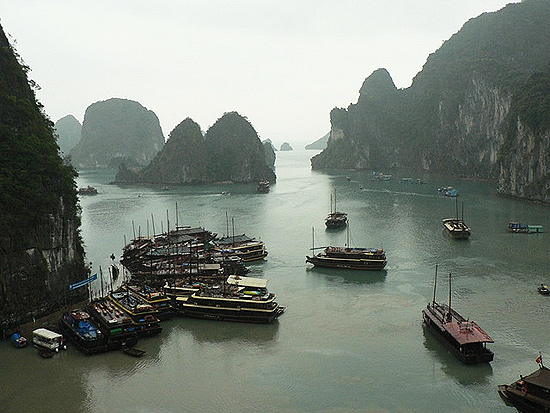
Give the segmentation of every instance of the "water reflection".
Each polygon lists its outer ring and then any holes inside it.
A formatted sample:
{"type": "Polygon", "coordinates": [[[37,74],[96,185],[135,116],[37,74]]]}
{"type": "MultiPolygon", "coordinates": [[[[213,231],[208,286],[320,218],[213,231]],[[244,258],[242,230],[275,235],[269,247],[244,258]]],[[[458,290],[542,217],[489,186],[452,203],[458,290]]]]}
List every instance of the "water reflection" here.
{"type": "Polygon", "coordinates": [[[183,332],[190,332],[194,340],[200,343],[221,343],[232,342],[265,346],[271,345],[277,341],[279,326],[278,319],[269,324],[255,324],[228,322],[224,322],[188,318],[179,320],[178,324],[173,326],[170,335],[176,336],[183,332]]]}
{"type": "Polygon", "coordinates": [[[459,360],[423,325],[422,328],[424,339],[424,346],[430,353],[435,355],[437,359],[441,362],[441,368],[447,375],[451,376],[454,380],[463,385],[470,385],[485,384],[490,381],[493,373],[492,367],[490,363],[486,363],[466,365],[459,360]]]}
{"type": "Polygon", "coordinates": [[[311,266],[307,266],[306,271],[308,272],[322,275],[325,280],[329,281],[333,281],[337,280],[338,282],[360,284],[371,284],[384,282],[387,274],[387,270],[373,271],[344,270],[340,269],[334,269],[311,266]]]}

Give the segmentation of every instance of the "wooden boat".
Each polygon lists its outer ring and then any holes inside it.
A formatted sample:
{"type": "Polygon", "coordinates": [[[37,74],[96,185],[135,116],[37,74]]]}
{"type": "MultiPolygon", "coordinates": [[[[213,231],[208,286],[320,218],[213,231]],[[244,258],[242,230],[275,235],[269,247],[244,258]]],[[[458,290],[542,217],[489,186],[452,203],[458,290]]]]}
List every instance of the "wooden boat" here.
{"type": "Polygon", "coordinates": [[[280,306],[275,300],[277,296],[267,291],[267,280],[258,278],[233,276],[232,275],[221,285],[205,287],[187,296],[179,296],[175,298],[179,311],[184,316],[214,320],[259,323],[270,323],[284,313],[285,307],[280,306]]]}
{"type": "Polygon", "coordinates": [[[166,296],[165,292],[146,284],[123,284],[121,289],[128,291],[133,295],[137,295],[155,309],[157,310],[156,317],[160,320],[166,320],[172,317],[175,311],[170,304],[171,302],[170,298],[166,296]]]}
{"type": "Polygon", "coordinates": [[[231,255],[233,254],[240,258],[243,262],[255,261],[264,259],[268,254],[264,242],[249,237],[244,234],[236,235],[219,238],[214,241],[215,249],[225,255],[231,255]]]}
{"type": "Polygon", "coordinates": [[[436,267],[433,299],[422,312],[424,323],[430,331],[460,359],[464,364],[486,363],[491,362],[494,356],[493,352],[486,347],[486,343],[494,343],[491,338],[478,324],[473,321],[466,319],[451,307],[451,274],[449,274],[449,304],[445,304],[436,302],[437,270],[437,265],[436,267]]]}
{"type": "Polygon", "coordinates": [[[137,343],[138,339],[137,329],[130,315],[126,313],[110,300],[105,298],[90,303],[87,307],[87,311],[98,324],[100,329],[106,338],[106,342],[109,350],[121,349],[123,345],[133,346],[137,343]]]}
{"type": "Polygon", "coordinates": [[[443,225],[445,229],[450,236],[455,239],[462,239],[464,240],[469,238],[471,234],[471,231],[464,221],[464,208],[462,202],[462,218],[458,218],[458,203],[456,203],[456,218],[448,218],[443,220],[443,225]]]}
{"type": "Polygon", "coordinates": [[[60,325],[62,332],[75,346],[78,350],[86,354],[90,354],[107,351],[108,347],[106,337],[100,329],[98,325],[84,309],[74,309],[63,314],[60,325]]]}
{"type": "Polygon", "coordinates": [[[535,225],[523,224],[519,222],[509,222],[507,228],[508,232],[515,233],[524,233],[528,234],[535,233],[542,233],[544,228],[540,225],[535,225]]]}
{"type": "Polygon", "coordinates": [[[348,222],[348,218],[346,213],[337,211],[336,204],[336,190],[334,193],[334,199],[331,194],[331,211],[325,220],[325,225],[327,229],[338,229],[345,228],[348,222]],[[334,200],[334,204],[333,203],[334,200]]]}
{"type": "Polygon", "coordinates": [[[547,285],[543,284],[541,284],[537,289],[538,292],[543,295],[550,295],[550,289],[547,285]]]}
{"type": "Polygon", "coordinates": [[[98,193],[98,192],[96,188],[91,186],[89,186],[85,187],[79,188],[78,193],[80,195],[97,195],[98,193]]]}
{"type": "Polygon", "coordinates": [[[270,190],[270,186],[269,181],[265,180],[260,180],[257,187],[257,192],[260,193],[268,193],[270,190]]]}
{"type": "MultiPolygon", "coordinates": [[[[380,270],[384,269],[387,263],[385,252],[382,248],[355,248],[349,247],[349,224],[348,222],[347,242],[346,247],[329,246],[325,247],[319,247],[324,249],[323,252],[310,256],[306,256],[306,261],[316,266],[320,267],[344,269],[357,270],[380,270]]],[[[314,238],[314,230],[312,231],[313,241],[313,246],[312,251],[316,250],[314,238]]]]}
{"type": "Polygon", "coordinates": [[[120,290],[110,293],[108,297],[112,302],[116,304],[119,308],[130,316],[136,328],[138,336],[142,337],[147,336],[153,336],[159,334],[162,330],[159,319],[157,318],[158,312],[155,307],[151,305],[145,300],[138,295],[133,294],[127,290],[120,289],[120,290]]]}
{"type": "Polygon", "coordinates": [[[510,385],[503,384],[498,386],[498,393],[507,405],[515,407],[519,412],[550,412],[550,370],[542,365],[542,359],[540,356],[537,360],[539,363],[539,369],[526,376],[522,376],[510,385]]]}
{"type": "Polygon", "coordinates": [[[122,345],[122,351],[123,349],[124,353],[129,355],[133,357],[139,357],[143,356],[146,352],[145,350],[137,349],[137,348],[124,345],[123,347],[122,345]]]}

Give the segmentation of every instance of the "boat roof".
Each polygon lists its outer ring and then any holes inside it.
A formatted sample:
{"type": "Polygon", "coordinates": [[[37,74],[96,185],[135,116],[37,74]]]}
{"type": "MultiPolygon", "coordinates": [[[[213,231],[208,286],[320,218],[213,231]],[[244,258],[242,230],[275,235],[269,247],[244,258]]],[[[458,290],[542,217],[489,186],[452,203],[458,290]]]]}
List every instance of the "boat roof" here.
{"type": "Polygon", "coordinates": [[[523,378],[523,380],[534,385],[550,389],[550,370],[543,366],[540,369],[523,378]]]}
{"type": "Polygon", "coordinates": [[[63,336],[62,335],[44,328],[38,328],[33,331],[33,335],[38,335],[48,339],[55,339],[60,338],[63,336]]]}
{"type": "Polygon", "coordinates": [[[230,245],[236,243],[241,243],[245,242],[256,241],[255,239],[245,235],[246,234],[242,234],[240,235],[228,236],[216,239],[214,242],[218,245],[230,245]]]}
{"type": "Polygon", "coordinates": [[[453,320],[452,322],[445,323],[445,327],[447,330],[461,345],[470,343],[481,342],[486,342],[490,343],[494,342],[490,336],[476,323],[472,321],[468,321],[458,322],[453,320]]]}
{"type": "Polygon", "coordinates": [[[235,275],[230,275],[227,279],[228,284],[236,285],[244,287],[267,288],[267,284],[268,280],[259,278],[247,277],[235,275]]]}

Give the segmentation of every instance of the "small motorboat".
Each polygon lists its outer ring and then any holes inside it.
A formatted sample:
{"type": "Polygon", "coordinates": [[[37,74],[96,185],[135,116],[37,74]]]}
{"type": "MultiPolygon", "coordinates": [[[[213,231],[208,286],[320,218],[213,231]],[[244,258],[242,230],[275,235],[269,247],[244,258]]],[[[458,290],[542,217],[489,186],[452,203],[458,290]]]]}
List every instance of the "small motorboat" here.
{"type": "Polygon", "coordinates": [[[543,284],[541,284],[537,289],[537,291],[541,294],[546,295],[550,295],[550,289],[547,285],[543,284]]]}
{"type": "Polygon", "coordinates": [[[147,351],[143,350],[137,348],[124,345],[122,347],[123,352],[133,357],[139,357],[143,356],[146,352],[147,351]]]}

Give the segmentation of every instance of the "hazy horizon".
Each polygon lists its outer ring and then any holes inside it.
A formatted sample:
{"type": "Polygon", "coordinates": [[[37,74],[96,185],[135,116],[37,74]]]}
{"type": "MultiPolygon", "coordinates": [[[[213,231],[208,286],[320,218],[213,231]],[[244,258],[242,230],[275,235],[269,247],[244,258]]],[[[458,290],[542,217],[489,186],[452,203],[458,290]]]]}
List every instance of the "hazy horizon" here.
{"type": "Polygon", "coordinates": [[[500,0],[449,2],[426,0],[408,6],[397,0],[380,3],[373,0],[343,2],[275,1],[256,2],[249,0],[192,2],[171,0],[157,2],[135,1],[129,7],[127,3],[69,1],[43,2],[19,0],[3,4],[0,22],[10,41],[26,64],[32,69],[28,77],[38,83],[37,97],[53,122],[71,114],[82,123],[86,108],[93,103],[115,97],[137,101],[158,116],[165,138],[184,118],[191,117],[205,131],[226,112],[235,111],[248,118],[262,139],[270,139],[277,148],[285,141],[297,149],[320,138],[330,130],[330,111],[335,107],[345,107],[357,101],[359,90],[365,78],[378,68],[386,67],[398,88],[409,87],[413,78],[421,69],[429,54],[434,52],[469,20],[483,13],[499,10],[511,1],[500,0]]]}

